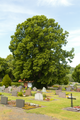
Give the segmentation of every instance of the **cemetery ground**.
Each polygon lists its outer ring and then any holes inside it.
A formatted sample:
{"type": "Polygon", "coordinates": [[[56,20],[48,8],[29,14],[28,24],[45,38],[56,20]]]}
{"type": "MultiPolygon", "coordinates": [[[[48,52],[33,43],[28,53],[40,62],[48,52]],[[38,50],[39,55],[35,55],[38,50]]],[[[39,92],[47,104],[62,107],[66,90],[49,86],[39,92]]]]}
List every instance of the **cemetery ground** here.
{"type": "MultiPolygon", "coordinates": [[[[9,100],[24,99],[25,101],[25,102],[29,103],[33,103],[41,105],[42,107],[37,108],[28,110],[25,110],[26,113],[30,113],[43,114],[50,116],[53,116],[51,117],[56,118],[60,120],[76,120],[80,119],[80,112],[68,111],[64,108],[66,108],[71,106],[71,100],[66,98],[62,98],[57,95],[55,95],[55,90],[48,90],[48,93],[43,93],[45,94],[50,98],[54,99],[51,101],[44,101],[44,100],[42,101],[34,100],[34,96],[22,97],[11,96],[11,94],[9,93],[2,93],[3,95],[8,97],[8,101],[9,100]]],[[[64,91],[62,92],[68,92],[70,95],[72,92],[73,96],[77,99],[75,100],[73,100],[73,106],[80,106],[80,92],[64,91]]],[[[3,114],[7,114],[11,113],[12,115],[11,110],[12,109],[8,109],[6,108],[5,110],[1,111],[0,115],[3,114]]],[[[6,105],[0,104],[0,106],[4,106],[3,107],[6,105]]],[[[19,108],[17,109],[21,109],[23,108],[19,108]]],[[[34,91],[31,92],[34,93],[34,91]]]]}

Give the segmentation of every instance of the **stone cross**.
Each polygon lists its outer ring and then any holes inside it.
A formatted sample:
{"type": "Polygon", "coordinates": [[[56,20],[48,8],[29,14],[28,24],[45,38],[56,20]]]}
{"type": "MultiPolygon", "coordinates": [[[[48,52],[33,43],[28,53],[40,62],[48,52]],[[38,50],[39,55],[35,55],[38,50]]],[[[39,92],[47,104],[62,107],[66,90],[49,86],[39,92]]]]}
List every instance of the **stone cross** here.
{"type": "Polygon", "coordinates": [[[71,107],[73,107],[73,98],[75,100],[77,99],[72,97],[72,92],[70,97],[67,98],[70,99],[71,99],[71,107]]]}

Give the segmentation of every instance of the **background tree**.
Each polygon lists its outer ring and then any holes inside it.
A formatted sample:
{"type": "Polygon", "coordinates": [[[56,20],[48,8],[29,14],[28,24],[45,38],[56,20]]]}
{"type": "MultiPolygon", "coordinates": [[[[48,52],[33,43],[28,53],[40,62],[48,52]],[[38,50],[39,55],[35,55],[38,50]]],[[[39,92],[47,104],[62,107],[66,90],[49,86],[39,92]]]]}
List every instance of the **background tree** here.
{"type": "Polygon", "coordinates": [[[14,78],[13,73],[14,65],[14,61],[13,54],[12,56],[11,54],[7,56],[6,61],[8,65],[7,68],[8,74],[12,81],[13,81],[14,78]]]}
{"type": "Polygon", "coordinates": [[[69,67],[67,67],[67,62],[73,62],[70,60],[72,60],[74,55],[73,54],[74,49],[70,50],[72,51],[67,51],[62,49],[62,46],[67,44],[68,31],[63,32],[63,30],[58,23],[55,23],[55,20],[46,18],[47,17],[43,15],[39,16],[38,15],[36,16],[31,17],[33,18],[28,18],[27,20],[22,23],[17,25],[16,31],[12,37],[11,35],[11,40],[9,48],[13,55],[15,62],[15,68],[13,71],[16,81],[17,81],[20,79],[24,79],[24,77],[27,81],[30,80],[34,80],[34,85],[43,86],[47,85],[51,83],[55,83],[58,82],[59,84],[62,83],[63,79],[64,79],[66,74],[69,70],[69,67]]]}
{"type": "Polygon", "coordinates": [[[4,75],[8,73],[7,68],[8,66],[5,59],[0,57],[0,76],[1,80],[4,76],[4,75]]]}
{"type": "Polygon", "coordinates": [[[73,73],[72,74],[72,78],[73,78],[75,82],[79,82],[80,84],[80,64],[76,66],[73,73]]]}

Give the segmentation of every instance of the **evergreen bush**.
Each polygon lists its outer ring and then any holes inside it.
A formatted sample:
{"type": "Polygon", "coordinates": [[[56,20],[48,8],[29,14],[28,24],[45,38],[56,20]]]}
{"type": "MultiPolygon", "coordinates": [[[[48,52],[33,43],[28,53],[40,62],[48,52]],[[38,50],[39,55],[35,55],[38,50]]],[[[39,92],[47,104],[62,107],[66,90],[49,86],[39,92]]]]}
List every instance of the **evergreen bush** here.
{"type": "Polygon", "coordinates": [[[3,85],[5,85],[5,87],[11,86],[11,79],[8,74],[6,74],[3,79],[2,84],[3,85]]]}

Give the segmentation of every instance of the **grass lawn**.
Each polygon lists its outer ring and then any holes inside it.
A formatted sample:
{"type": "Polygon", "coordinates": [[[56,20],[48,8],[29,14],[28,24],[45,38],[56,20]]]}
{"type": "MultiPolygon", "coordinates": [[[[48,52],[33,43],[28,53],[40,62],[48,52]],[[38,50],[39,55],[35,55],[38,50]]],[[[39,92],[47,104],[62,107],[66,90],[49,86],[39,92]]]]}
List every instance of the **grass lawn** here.
{"type": "MultiPolygon", "coordinates": [[[[64,110],[63,109],[63,108],[70,107],[71,105],[71,100],[66,98],[59,98],[58,95],[55,95],[55,90],[51,90],[53,91],[50,93],[46,93],[47,96],[50,96],[55,100],[51,101],[40,101],[34,100],[34,97],[33,96],[27,97],[15,97],[10,95],[12,94],[6,93],[1,93],[4,95],[8,97],[8,99],[13,100],[19,99],[23,99],[26,101],[24,102],[29,102],[41,105],[41,106],[45,106],[43,107],[29,110],[25,110],[28,114],[30,111],[30,113],[45,114],[49,116],[52,116],[58,118],[62,120],[79,120],[80,118],[80,112],[75,112],[64,110]]],[[[80,93],[78,92],[69,92],[67,93],[72,93],[73,95],[76,99],[77,100],[73,100],[73,106],[79,105],[80,107],[80,93]]]]}

